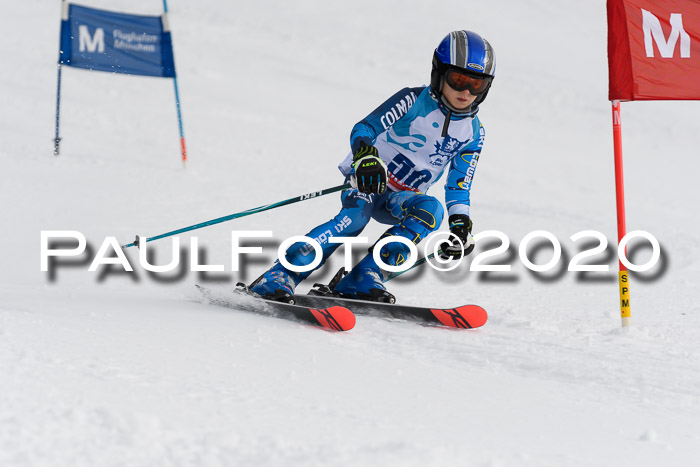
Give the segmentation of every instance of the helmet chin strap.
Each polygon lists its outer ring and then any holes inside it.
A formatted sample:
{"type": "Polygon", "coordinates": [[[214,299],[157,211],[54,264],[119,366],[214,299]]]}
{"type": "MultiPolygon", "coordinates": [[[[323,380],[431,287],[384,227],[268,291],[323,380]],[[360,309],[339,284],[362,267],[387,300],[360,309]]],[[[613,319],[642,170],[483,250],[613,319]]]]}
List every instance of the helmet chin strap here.
{"type": "Polygon", "coordinates": [[[449,126],[451,120],[452,112],[451,108],[448,108],[443,126],[443,130],[441,135],[444,139],[447,135],[447,134],[449,126]]]}

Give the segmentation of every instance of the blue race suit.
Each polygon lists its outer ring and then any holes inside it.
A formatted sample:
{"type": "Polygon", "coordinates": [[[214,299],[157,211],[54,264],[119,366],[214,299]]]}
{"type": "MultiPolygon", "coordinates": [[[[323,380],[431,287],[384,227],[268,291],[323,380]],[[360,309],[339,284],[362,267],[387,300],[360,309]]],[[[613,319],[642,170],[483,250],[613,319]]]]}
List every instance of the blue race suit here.
{"type": "MultiPolygon", "coordinates": [[[[429,87],[403,88],[353,127],[350,140],[352,150],[338,167],[346,177],[352,176],[352,155],[362,142],[374,145],[387,166],[388,176],[387,191],[383,194],[364,194],[353,188],[341,194],[342,208],[335,217],[311,230],[307,236],[318,241],[323,250],[323,259],[319,267],[341,244],[327,241],[332,236],[358,236],[372,218],[383,224],[393,225],[384,235],[401,235],[417,243],[439,227],[444,217],[444,209],[437,199],[424,193],[446,172],[445,199],[448,214],[469,214],[471,184],[484,140],[484,130],[476,115],[477,107],[464,114],[451,114],[447,135],[442,137],[447,111],[434,95],[429,87]]],[[[308,244],[301,242],[293,245],[287,250],[286,258],[291,264],[302,266],[310,264],[315,258],[314,249],[308,244]]],[[[399,265],[406,259],[408,247],[398,242],[391,242],[381,249],[382,256],[388,259],[386,264],[399,265]]],[[[297,284],[313,272],[297,273],[285,270],[297,284]]],[[[273,268],[282,268],[278,262],[273,268]]]]}

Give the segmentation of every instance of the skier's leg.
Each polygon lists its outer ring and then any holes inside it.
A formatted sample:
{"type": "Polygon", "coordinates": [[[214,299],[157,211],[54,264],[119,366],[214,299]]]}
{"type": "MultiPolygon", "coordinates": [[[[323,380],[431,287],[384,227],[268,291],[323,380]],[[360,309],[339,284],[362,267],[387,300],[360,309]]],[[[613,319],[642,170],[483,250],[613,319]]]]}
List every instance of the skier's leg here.
{"type": "MultiPolygon", "coordinates": [[[[390,197],[387,202],[387,208],[390,212],[402,215],[401,221],[387,230],[380,239],[392,236],[399,236],[409,239],[412,243],[417,244],[430,233],[438,229],[444,216],[444,210],[440,202],[432,196],[417,193],[409,195],[402,192],[394,194],[395,198],[390,197]]],[[[386,274],[374,259],[372,249],[337,285],[334,290],[343,295],[374,300],[387,301],[392,296],[386,292],[383,282],[386,274]]],[[[405,262],[409,254],[409,247],[403,243],[395,242],[389,242],[380,249],[380,256],[383,262],[389,265],[398,266],[405,262]]]]}
{"type": "MultiPolygon", "coordinates": [[[[321,267],[329,256],[339,247],[341,243],[330,243],[329,239],[335,236],[350,237],[359,235],[370,220],[373,206],[379,195],[367,195],[354,190],[348,190],[342,194],[342,209],[335,217],[311,230],[306,236],[315,240],[321,245],[322,257],[320,264],[312,270],[304,272],[295,272],[286,268],[278,261],[252,285],[251,290],[256,293],[274,299],[283,301],[293,296],[295,287],[315,270],[321,267]]],[[[304,242],[297,242],[288,248],[284,258],[291,264],[297,266],[306,266],[312,263],[316,255],[315,250],[311,244],[304,242]]]]}

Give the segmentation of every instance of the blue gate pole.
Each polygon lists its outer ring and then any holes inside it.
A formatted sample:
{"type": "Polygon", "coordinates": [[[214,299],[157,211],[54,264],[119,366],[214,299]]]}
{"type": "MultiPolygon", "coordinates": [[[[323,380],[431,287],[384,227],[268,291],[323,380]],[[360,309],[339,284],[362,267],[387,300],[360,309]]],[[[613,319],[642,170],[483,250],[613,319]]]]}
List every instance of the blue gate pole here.
{"type": "Polygon", "coordinates": [[[58,70],[57,87],[56,112],[56,117],[55,122],[56,126],[55,128],[54,151],[54,156],[58,156],[60,148],[59,149],[60,139],[59,133],[60,111],[60,103],[61,85],[62,67],[59,56],[58,70]]]}
{"type": "MultiPolygon", "coordinates": [[[[59,145],[60,143],[59,127],[60,119],[60,101],[61,89],[62,67],[61,44],[61,40],[59,37],[59,53],[57,69],[58,69],[57,76],[57,88],[56,111],[54,149],[54,156],[58,156],[60,149],[59,145]]],[[[66,9],[68,5],[62,0],[61,5],[61,19],[63,22],[67,13],[66,9]]]]}
{"type": "MultiPolygon", "coordinates": [[[[187,155],[182,116],[181,111],[181,106],[178,87],[177,81],[177,77],[175,75],[173,78],[174,85],[175,97],[178,120],[180,136],[180,143],[183,167],[186,167],[187,155]]],[[[164,13],[167,18],[168,11],[167,0],[163,0],[164,13]]]]}

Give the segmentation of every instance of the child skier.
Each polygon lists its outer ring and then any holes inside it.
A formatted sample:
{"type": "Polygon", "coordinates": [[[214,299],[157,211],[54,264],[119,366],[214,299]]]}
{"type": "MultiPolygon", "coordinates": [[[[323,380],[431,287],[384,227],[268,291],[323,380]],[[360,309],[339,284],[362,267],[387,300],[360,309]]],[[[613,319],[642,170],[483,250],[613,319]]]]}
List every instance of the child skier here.
{"type": "MultiPolygon", "coordinates": [[[[328,242],[331,236],[358,236],[371,219],[392,226],[381,236],[402,236],[415,244],[440,227],[445,212],[440,202],[425,192],[446,172],[445,197],[452,242],[443,244],[441,257],[458,258],[473,251],[472,224],[469,215],[471,185],[484,138],[484,130],[476,115],[488,92],[495,75],[495,55],[490,43],[474,32],[461,30],[452,32],[443,38],[434,52],[430,86],[402,89],[352,128],[350,139],[352,151],[338,167],[354,187],[342,193],[342,208],[337,216],[313,229],[306,235],[321,244],[322,260],[317,269],[341,244],[328,242]]],[[[371,251],[344,277],[334,286],[333,292],[345,297],[388,302],[393,302],[394,297],[382,285],[386,274],[376,262],[371,251]]],[[[250,286],[252,291],[266,298],[282,301],[292,301],[295,287],[313,272],[292,272],[277,262],[250,286]]],[[[380,255],[385,264],[399,266],[408,256],[409,246],[392,240],[381,248],[380,255]]],[[[288,248],[286,255],[287,262],[296,266],[310,265],[315,257],[315,250],[301,241],[288,248]]]]}

